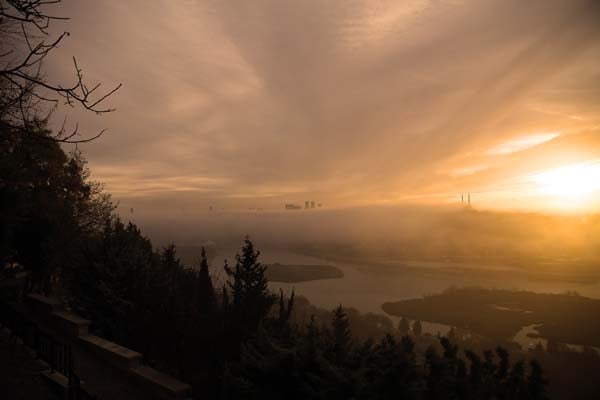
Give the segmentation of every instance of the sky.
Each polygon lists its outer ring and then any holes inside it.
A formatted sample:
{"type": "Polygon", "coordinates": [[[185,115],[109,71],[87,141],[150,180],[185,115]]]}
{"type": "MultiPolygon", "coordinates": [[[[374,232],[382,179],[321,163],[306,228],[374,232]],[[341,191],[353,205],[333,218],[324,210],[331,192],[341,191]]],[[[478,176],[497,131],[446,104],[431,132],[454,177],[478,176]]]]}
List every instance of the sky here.
{"type": "Polygon", "coordinates": [[[122,207],[158,212],[165,209],[250,208],[282,209],[284,204],[314,200],[329,208],[381,204],[458,204],[462,193],[470,193],[474,206],[493,209],[520,209],[549,212],[600,210],[600,2],[577,0],[518,1],[514,0],[300,1],[108,1],[65,0],[55,12],[72,19],[52,25],[55,32],[70,31],[70,36],[47,62],[48,76],[58,80],[72,79],[71,56],[76,56],[88,79],[103,82],[103,88],[122,83],[124,87],[108,101],[118,111],[101,117],[75,110],[66,110],[70,123],[79,122],[80,129],[92,134],[106,127],[107,133],[99,140],[79,146],[89,161],[93,179],[101,181],[122,207]]]}

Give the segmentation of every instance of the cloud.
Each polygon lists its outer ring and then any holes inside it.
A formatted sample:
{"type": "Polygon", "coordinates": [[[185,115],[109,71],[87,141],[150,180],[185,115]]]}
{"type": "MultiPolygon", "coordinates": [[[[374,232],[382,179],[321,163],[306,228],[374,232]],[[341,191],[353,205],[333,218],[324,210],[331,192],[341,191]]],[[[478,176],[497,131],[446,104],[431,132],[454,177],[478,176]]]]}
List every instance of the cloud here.
{"type": "Polygon", "coordinates": [[[549,141],[561,135],[557,132],[550,132],[548,133],[540,133],[523,136],[501,143],[486,152],[491,155],[500,155],[509,154],[525,150],[549,141]]]}
{"type": "Polygon", "coordinates": [[[519,175],[521,162],[504,156],[526,157],[545,141],[531,132],[560,132],[569,137],[599,126],[598,65],[600,54],[597,2],[557,0],[542,2],[492,1],[282,1],[224,2],[220,1],[82,2],[66,1],[64,11],[71,19],[66,25],[73,35],[49,69],[63,75],[62,60],[75,53],[93,77],[110,82],[124,82],[124,88],[114,100],[117,112],[100,119],[79,113],[73,116],[91,130],[108,127],[111,134],[83,149],[98,177],[121,198],[134,203],[141,195],[169,198],[174,203],[233,201],[244,207],[258,200],[270,205],[311,196],[337,204],[395,201],[412,196],[448,196],[468,184],[475,187],[487,184],[483,177],[519,175]]]}

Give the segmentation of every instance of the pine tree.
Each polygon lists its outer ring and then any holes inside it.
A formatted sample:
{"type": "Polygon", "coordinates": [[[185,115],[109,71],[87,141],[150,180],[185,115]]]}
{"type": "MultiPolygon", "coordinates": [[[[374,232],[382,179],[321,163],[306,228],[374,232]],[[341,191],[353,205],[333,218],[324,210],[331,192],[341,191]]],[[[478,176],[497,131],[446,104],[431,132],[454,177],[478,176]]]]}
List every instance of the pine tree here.
{"type": "Polygon", "coordinates": [[[275,299],[268,289],[268,282],[265,273],[267,267],[262,265],[258,260],[260,252],[255,250],[254,246],[250,239],[246,236],[241,255],[236,255],[236,264],[235,269],[231,269],[226,262],[225,266],[225,270],[229,278],[228,285],[231,290],[233,299],[233,311],[242,331],[249,333],[255,330],[258,325],[267,315],[275,299]]]}
{"type": "Polygon", "coordinates": [[[449,339],[441,336],[440,341],[441,346],[442,344],[443,351],[444,349],[443,355],[445,359],[454,360],[457,358],[458,347],[457,345],[453,345],[449,339]]]}
{"type": "Polygon", "coordinates": [[[243,290],[243,280],[242,273],[239,263],[232,270],[229,266],[227,260],[225,260],[224,269],[229,278],[224,288],[225,290],[228,286],[231,290],[231,294],[227,293],[228,294],[228,301],[227,306],[234,310],[238,310],[242,302],[243,290]],[[230,300],[229,296],[233,296],[230,300]]]}
{"type": "Polygon", "coordinates": [[[307,328],[306,332],[307,354],[310,359],[314,359],[320,346],[320,333],[315,321],[315,316],[311,315],[310,321],[307,328]]]}
{"type": "Polygon", "coordinates": [[[509,398],[516,398],[523,397],[525,394],[523,388],[524,384],[525,364],[523,360],[518,360],[513,366],[510,372],[509,377],[507,384],[507,390],[509,394],[509,398]]]}
{"type": "Polygon", "coordinates": [[[278,321],[281,326],[287,325],[290,319],[294,303],[295,293],[293,290],[289,299],[285,302],[285,297],[282,289],[280,289],[279,306],[279,316],[278,321]]]}
{"type": "Polygon", "coordinates": [[[445,363],[442,361],[437,352],[431,345],[426,350],[424,356],[425,356],[426,378],[426,385],[425,396],[426,398],[435,399],[442,398],[443,395],[449,395],[447,389],[444,385],[443,379],[444,375],[444,369],[445,363]]]}
{"type": "Polygon", "coordinates": [[[410,330],[409,321],[404,317],[403,316],[399,322],[398,327],[397,329],[400,335],[405,336],[403,335],[408,335],[410,330]]]}
{"type": "Polygon", "coordinates": [[[472,351],[465,351],[465,356],[470,362],[470,368],[469,373],[471,386],[476,389],[479,389],[483,379],[484,370],[482,364],[481,358],[475,353],[472,351]]]}
{"type": "Polygon", "coordinates": [[[331,352],[334,360],[339,363],[345,360],[348,356],[351,348],[352,340],[350,325],[347,315],[340,304],[333,312],[331,338],[331,352]]]}
{"type": "Polygon", "coordinates": [[[507,350],[502,347],[498,347],[496,350],[496,353],[500,361],[496,373],[497,380],[502,383],[508,376],[509,366],[510,368],[509,354],[507,350]]]}
{"type": "Polygon", "coordinates": [[[543,375],[542,369],[540,365],[535,359],[530,362],[530,371],[527,380],[528,390],[530,399],[545,399],[547,398],[545,390],[545,386],[547,382],[543,375]]]}
{"type": "Polygon", "coordinates": [[[415,320],[413,324],[413,328],[412,331],[413,335],[418,336],[416,337],[421,336],[422,332],[422,326],[420,320],[415,320]]]}
{"type": "Polygon", "coordinates": [[[174,243],[173,243],[163,248],[161,256],[161,260],[166,269],[174,272],[177,268],[181,267],[181,263],[179,259],[176,255],[176,247],[174,243]]]}
{"type": "Polygon", "coordinates": [[[223,285],[223,286],[221,290],[221,310],[224,317],[230,312],[230,306],[231,308],[229,293],[226,285],[223,285]]]}
{"type": "Polygon", "coordinates": [[[200,266],[197,277],[197,291],[198,309],[202,312],[209,313],[213,311],[215,306],[215,294],[211,277],[209,272],[209,268],[204,246],[201,251],[201,257],[200,266]]]}
{"type": "Polygon", "coordinates": [[[457,331],[455,327],[451,327],[446,336],[450,341],[454,342],[458,340],[458,336],[457,331]]]}
{"type": "MultiPolygon", "coordinates": [[[[178,273],[182,266],[180,261],[176,254],[176,246],[172,242],[169,246],[163,247],[161,255],[161,263],[162,269],[161,274],[168,292],[167,294],[169,302],[173,302],[176,296],[178,280],[178,273]]],[[[171,303],[169,307],[175,307],[171,303]]]]}

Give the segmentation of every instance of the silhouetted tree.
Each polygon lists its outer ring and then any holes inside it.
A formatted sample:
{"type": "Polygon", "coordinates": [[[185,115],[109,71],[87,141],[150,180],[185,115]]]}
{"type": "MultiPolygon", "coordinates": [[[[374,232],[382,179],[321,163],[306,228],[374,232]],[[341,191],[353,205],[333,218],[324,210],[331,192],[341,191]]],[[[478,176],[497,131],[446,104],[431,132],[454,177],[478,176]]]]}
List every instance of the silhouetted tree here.
{"type": "Polygon", "coordinates": [[[315,317],[316,316],[312,315],[311,316],[309,323],[306,329],[306,337],[305,341],[306,345],[306,351],[308,356],[311,360],[315,360],[320,347],[320,333],[319,328],[316,326],[315,317]]]}
{"type": "Polygon", "coordinates": [[[530,371],[527,379],[528,391],[528,399],[547,399],[546,392],[546,386],[547,382],[543,375],[542,369],[537,360],[531,360],[530,363],[530,371]]]}
{"type": "Polygon", "coordinates": [[[497,347],[496,352],[499,359],[499,363],[498,367],[496,371],[496,376],[498,381],[501,382],[505,381],[507,379],[510,365],[509,354],[507,350],[501,347],[497,347]]]}
{"type": "Polygon", "coordinates": [[[480,398],[482,395],[482,387],[484,371],[482,364],[481,358],[475,352],[468,350],[470,351],[465,351],[465,357],[469,360],[470,364],[469,373],[469,384],[471,393],[475,393],[475,398],[480,398]]]}
{"type": "Polygon", "coordinates": [[[455,341],[458,339],[458,335],[455,327],[451,327],[446,336],[449,340],[454,341],[455,341]]]}
{"type": "Polygon", "coordinates": [[[509,398],[514,399],[525,398],[527,392],[524,386],[525,374],[525,364],[523,360],[518,361],[512,366],[506,386],[509,398]]]}
{"type": "Polygon", "coordinates": [[[408,319],[407,319],[404,317],[402,317],[399,322],[398,324],[398,328],[397,329],[399,334],[403,336],[409,334],[410,332],[410,327],[408,319]]]}
{"type": "MultiPolygon", "coordinates": [[[[47,292],[51,291],[51,283],[77,263],[81,247],[87,237],[100,231],[105,220],[110,217],[113,207],[109,196],[103,193],[100,185],[89,180],[89,173],[84,159],[77,150],[67,155],[57,143],[34,140],[26,136],[5,134],[4,128],[0,125],[0,208],[0,262],[16,262],[24,266],[32,273],[30,289],[47,292]]],[[[42,130],[37,135],[48,136],[48,131],[42,130]]]]}
{"type": "Polygon", "coordinates": [[[215,293],[211,277],[209,272],[209,268],[205,250],[202,246],[201,254],[200,267],[198,272],[197,285],[197,290],[198,308],[200,312],[209,313],[213,312],[216,306],[215,293]]]}
{"type": "Polygon", "coordinates": [[[352,340],[349,320],[341,305],[340,305],[334,310],[331,325],[331,336],[330,351],[334,360],[339,363],[346,359],[348,356],[350,351],[352,340]]]}
{"type": "Polygon", "coordinates": [[[416,336],[421,336],[422,332],[422,326],[420,320],[415,320],[413,324],[412,333],[416,336]]]}
{"type": "Polygon", "coordinates": [[[290,319],[294,306],[294,302],[295,294],[293,290],[288,300],[284,295],[283,290],[280,289],[280,292],[278,308],[278,316],[275,322],[276,329],[278,332],[278,336],[283,340],[289,340],[292,334],[292,327],[290,319]]]}
{"type": "Polygon", "coordinates": [[[228,285],[231,291],[232,301],[232,309],[233,317],[244,336],[255,331],[258,325],[266,316],[274,302],[275,298],[268,290],[268,282],[265,273],[267,267],[262,265],[258,260],[260,252],[256,251],[253,244],[250,239],[246,236],[241,254],[236,255],[236,264],[234,269],[230,268],[225,262],[225,271],[229,278],[228,285]]]}
{"type": "Polygon", "coordinates": [[[42,67],[47,56],[62,43],[69,33],[65,32],[52,37],[49,27],[52,21],[68,19],[52,14],[52,6],[59,4],[60,0],[41,1],[19,0],[0,0],[0,34],[2,38],[0,45],[0,129],[3,134],[25,136],[38,139],[70,143],[79,143],[92,140],[102,135],[103,131],[81,139],[77,124],[73,129],[67,130],[65,123],[56,133],[43,135],[42,131],[57,106],[62,103],[72,107],[76,105],[97,114],[110,112],[114,110],[104,106],[105,100],[118,90],[121,85],[101,93],[100,84],[90,84],[84,80],[82,71],[74,57],[74,83],[68,83],[51,81],[42,67]]]}
{"type": "Polygon", "coordinates": [[[99,235],[92,237],[83,249],[81,263],[76,275],[78,284],[71,288],[73,306],[87,316],[94,320],[94,327],[105,336],[110,339],[129,344],[138,319],[143,318],[151,313],[155,314],[169,304],[166,291],[172,290],[174,283],[166,279],[162,273],[160,257],[153,251],[151,242],[142,235],[138,227],[131,223],[125,224],[118,219],[106,221],[103,231],[99,235]]]}

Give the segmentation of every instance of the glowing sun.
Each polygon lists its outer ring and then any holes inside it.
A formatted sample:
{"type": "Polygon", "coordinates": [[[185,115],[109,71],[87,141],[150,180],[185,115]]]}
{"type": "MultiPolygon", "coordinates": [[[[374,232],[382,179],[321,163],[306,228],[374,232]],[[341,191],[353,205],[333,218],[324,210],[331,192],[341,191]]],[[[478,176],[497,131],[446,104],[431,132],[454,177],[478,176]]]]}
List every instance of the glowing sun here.
{"type": "Polygon", "coordinates": [[[537,187],[537,191],[540,195],[554,198],[561,201],[563,206],[576,206],[582,203],[592,201],[596,193],[600,192],[600,163],[595,162],[591,163],[582,163],[567,165],[552,169],[532,175],[532,180],[537,187]]]}

